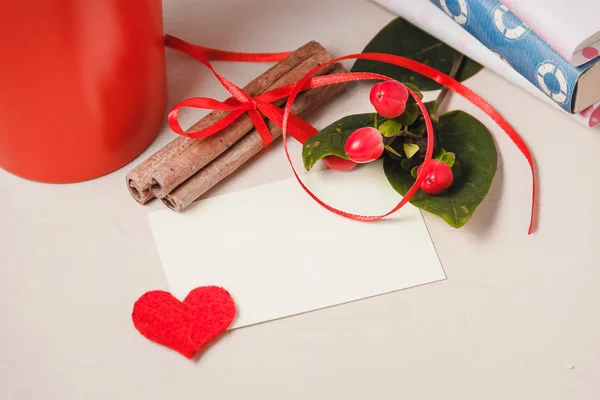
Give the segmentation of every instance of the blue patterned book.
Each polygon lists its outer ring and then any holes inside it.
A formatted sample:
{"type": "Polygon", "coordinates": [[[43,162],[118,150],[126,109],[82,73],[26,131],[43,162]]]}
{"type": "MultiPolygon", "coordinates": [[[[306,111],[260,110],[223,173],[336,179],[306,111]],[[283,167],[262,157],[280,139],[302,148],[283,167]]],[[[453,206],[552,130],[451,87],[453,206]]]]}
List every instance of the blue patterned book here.
{"type": "Polygon", "coordinates": [[[600,61],[594,60],[578,67],[573,66],[564,59],[498,0],[429,0],[434,4],[527,79],[569,113],[578,113],[600,100],[600,61]]]}

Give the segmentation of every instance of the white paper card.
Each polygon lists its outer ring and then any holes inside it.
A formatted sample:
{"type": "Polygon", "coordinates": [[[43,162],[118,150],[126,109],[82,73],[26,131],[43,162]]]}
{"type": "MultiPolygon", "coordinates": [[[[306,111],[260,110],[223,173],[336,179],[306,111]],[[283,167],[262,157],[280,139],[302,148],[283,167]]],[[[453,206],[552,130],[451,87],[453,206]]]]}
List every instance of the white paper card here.
{"type": "MultiPolygon", "coordinates": [[[[420,212],[409,204],[393,215],[377,222],[357,222],[334,214],[321,207],[304,192],[294,178],[198,201],[181,215],[168,210],[150,213],[148,217],[172,294],[182,300],[192,288],[214,284],[228,290],[236,302],[238,313],[232,329],[446,279],[420,212]]],[[[381,163],[377,162],[346,172],[324,171],[305,175],[304,181],[326,202],[349,212],[374,214],[390,210],[401,198],[391,187],[383,174],[381,163]]]]}

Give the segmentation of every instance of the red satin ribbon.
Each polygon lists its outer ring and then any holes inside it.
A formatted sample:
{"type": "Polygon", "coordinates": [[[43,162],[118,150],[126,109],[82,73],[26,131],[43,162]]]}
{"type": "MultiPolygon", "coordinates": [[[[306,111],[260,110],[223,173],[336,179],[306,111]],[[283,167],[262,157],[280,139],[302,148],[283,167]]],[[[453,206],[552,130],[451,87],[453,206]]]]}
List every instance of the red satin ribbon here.
{"type": "MultiPolygon", "coordinates": [[[[302,143],[319,131],[300,118],[291,113],[291,107],[298,94],[304,90],[338,83],[361,80],[386,80],[391,78],[383,75],[371,73],[346,73],[312,77],[318,70],[334,63],[349,59],[364,59],[380,61],[407,68],[431,79],[464,97],[487,114],[500,126],[516,145],[528,162],[532,176],[532,193],[530,222],[528,232],[532,232],[534,219],[536,180],[532,157],[524,141],[509,123],[485,100],[453,78],[431,67],[408,58],[380,53],[367,53],[347,55],[333,60],[312,70],[296,83],[264,93],[253,98],[240,88],[217,73],[207,59],[253,62],[279,61],[291,53],[239,53],[216,50],[190,44],[167,34],[164,41],[166,46],[185,53],[195,58],[207,67],[232,96],[223,102],[209,98],[199,97],[185,100],[176,105],[168,115],[168,123],[174,132],[192,138],[203,138],[217,133],[247,112],[266,147],[271,143],[272,137],[264,121],[263,116],[282,127],[282,137],[286,156],[294,174],[300,185],[315,201],[328,210],[342,216],[359,221],[374,221],[394,213],[407,203],[418,190],[425,174],[419,175],[413,185],[399,203],[390,211],[382,215],[374,216],[365,216],[348,213],[330,206],[321,200],[305,186],[294,168],[287,145],[287,133],[302,143]],[[214,110],[230,111],[229,115],[210,127],[198,131],[184,132],[178,121],[178,112],[181,107],[189,107],[214,110]],[[288,96],[284,111],[270,103],[288,96]]],[[[428,139],[424,170],[428,168],[433,152],[434,139],[432,122],[424,105],[418,96],[409,88],[410,93],[417,103],[425,119],[428,139]]]]}

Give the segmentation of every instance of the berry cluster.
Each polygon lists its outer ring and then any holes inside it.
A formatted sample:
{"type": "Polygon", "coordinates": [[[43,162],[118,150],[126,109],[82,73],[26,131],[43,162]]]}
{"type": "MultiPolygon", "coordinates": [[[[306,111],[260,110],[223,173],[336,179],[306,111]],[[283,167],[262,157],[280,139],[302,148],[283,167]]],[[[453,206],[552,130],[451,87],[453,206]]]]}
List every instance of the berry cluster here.
{"type": "MultiPolygon", "coordinates": [[[[345,143],[344,150],[349,159],[344,159],[333,156],[325,157],[323,160],[330,169],[347,171],[352,169],[359,163],[368,163],[376,160],[381,157],[386,148],[393,152],[393,150],[387,147],[381,132],[375,127],[364,127],[356,130],[350,134],[345,143]]],[[[396,118],[403,114],[406,109],[409,93],[406,86],[395,80],[387,80],[374,85],[370,93],[370,100],[376,111],[380,116],[390,119],[396,118]]],[[[425,171],[426,175],[420,187],[425,193],[432,195],[438,195],[450,187],[453,181],[453,173],[450,165],[442,161],[431,160],[428,171],[425,171]]],[[[417,170],[418,175],[422,174],[423,164],[417,170]]]]}

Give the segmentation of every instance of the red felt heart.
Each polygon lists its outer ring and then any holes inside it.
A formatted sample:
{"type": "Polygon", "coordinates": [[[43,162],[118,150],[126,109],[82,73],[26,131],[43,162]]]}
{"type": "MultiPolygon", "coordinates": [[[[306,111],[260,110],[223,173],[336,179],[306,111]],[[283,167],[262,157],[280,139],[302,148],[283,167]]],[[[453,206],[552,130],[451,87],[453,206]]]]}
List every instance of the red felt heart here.
{"type": "Polygon", "coordinates": [[[182,302],[169,293],[162,291],[151,291],[144,294],[134,304],[132,318],[134,325],[139,332],[148,339],[181,353],[189,359],[193,358],[202,347],[227,329],[235,317],[236,311],[234,302],[229,293],[223,288],[212,286],[199,287],[191,291],[182,302]]]}

